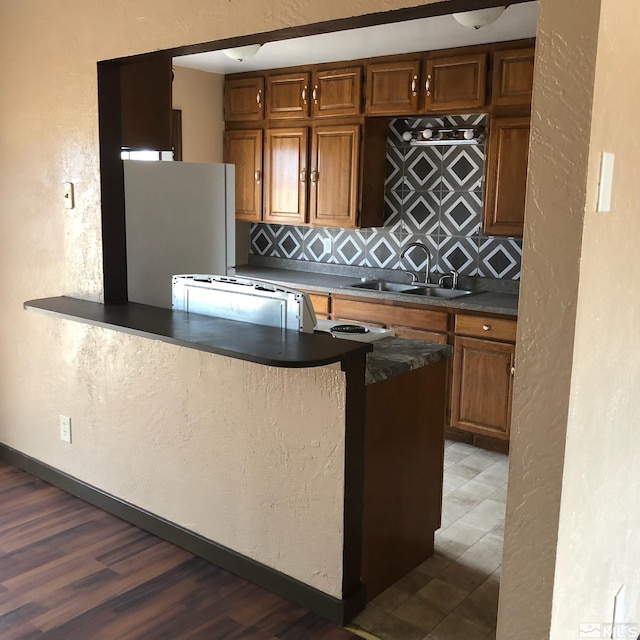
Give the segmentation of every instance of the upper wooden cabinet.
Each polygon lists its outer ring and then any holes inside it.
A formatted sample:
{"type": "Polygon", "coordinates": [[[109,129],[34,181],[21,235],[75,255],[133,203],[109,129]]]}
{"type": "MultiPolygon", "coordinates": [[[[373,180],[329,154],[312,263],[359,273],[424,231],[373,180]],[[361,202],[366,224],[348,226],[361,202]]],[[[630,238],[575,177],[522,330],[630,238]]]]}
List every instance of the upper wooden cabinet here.
{"type": "Polygon", "coordinates": [[[527,48],[498,51],[493,54],[492,99],[492,105],[497,106],[526,105],[531,103],[535,51],[534,48],[527,48]]]}
{"type": "Polygon", "coordinates": [[[427,58],[424,81],[425,103],[426,112],[435,111],[467,110],[485,107],[486,100],[487,53],[477,53],[469,55],[460,55],[438,58],[427,58]]]}
{"type": "Polygon", "coordinates": [[[309,114],[309,106],[311,93],[310,88],[310,72],[300,72],[271,76],[267,77],[266,94],[266,119],[279,119],[306,118],[309,114]]]}
{"type": "Polygon", "coordinates": [[[120,65],[120,90],[122,135],[121,146],[130,149],[172,150],[172,80],[171,57],[163,54],[150,54],[120,65]]]}
{"type": "Polygon", "coordinates": [[[349,67],[347,68],[332,68],[313,72],[311,99],[311,114],[314,118],[332,116],[349,116],[361,114],[362,90],[362,67],[349,67]]]}
{"type": "Polygon", "coordinates": [[[307,186],[308,130],[305,126],[297,128],[275,129],[266,131],[264,163],[264,222],[302,224],[307,221],[307,186]]]}
{"type": "Polygon", "coordinates": [[[530,117],[515,117],[495,118],[491,120],[487,151],[483,234],[490,235],[522,236],[523,232],[530,129],[530,117]]]}
{"type": "Polygon", "coordinates": [[[366,97],[366,103],[365,110],[368,115],[396,115],[417,113],[419,106],[420,58],[401,61],[377,62],[367,64],[366,97]]]}
{"type": "Polygon", "coordinates": [[[225,141],[224,156],[225,162],[235,165],[235,207],[237,219],[247,221],[260,221],[262,217],[262,170],[263,148],[263,130],[230,130],[225,133],[225,141]]]}
{"type": "Polygon", "coordinates": [[[258,76],[253,77],[235,78],[225,80],[224,105],[225,120],[230,121],[255,121],[263,119],[264,111],[264,77],[258,76]]]}

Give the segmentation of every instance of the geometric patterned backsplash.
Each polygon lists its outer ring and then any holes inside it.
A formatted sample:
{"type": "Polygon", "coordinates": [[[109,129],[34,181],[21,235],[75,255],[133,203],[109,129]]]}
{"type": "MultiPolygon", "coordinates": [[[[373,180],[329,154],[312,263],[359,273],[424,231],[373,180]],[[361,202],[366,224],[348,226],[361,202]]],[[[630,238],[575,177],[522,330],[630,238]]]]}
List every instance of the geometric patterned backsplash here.
{"type": "Polygon", "coordinates": [[[487,125],[487,115],[474,115],[419,118],[399,118],[391,121],[387,141],[387,164],[385,184],[385,219],[383,227],[361,230],[252,223],[251,228],[251,254],[327,263],[420,271],[426,268],[426,258],[423,251],[414,248],[401,260],[402,249],[412,242],[420,241],[428,247],[432,257],[431,274],[443,274],[455,268],[461,275],[518,280],[521,276],[522,239],[486,236],[481,234],[483,189],[485,166],[485,145],[438,147],[412,147],[401,138],[404,131],[432,126],[458,126],[487,125]],[[330,238],[331,251],[325,251],[325,238],[330,238]]]}

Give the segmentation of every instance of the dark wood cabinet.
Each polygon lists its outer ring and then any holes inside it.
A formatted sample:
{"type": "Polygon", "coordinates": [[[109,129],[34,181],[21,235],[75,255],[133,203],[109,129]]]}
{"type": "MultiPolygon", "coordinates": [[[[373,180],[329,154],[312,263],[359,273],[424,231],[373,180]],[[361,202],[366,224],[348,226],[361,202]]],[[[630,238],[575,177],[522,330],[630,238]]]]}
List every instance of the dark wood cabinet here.
{"type": "Polygon", "coordinates": [[[266,94],[266,118],[273,120],[281,119],[304,118],[308,117],[311,94],[310,87],[310,72],[298,72],[271,76],[267,77],[266,94]]]}
{"type": "Polygon", "coordinates": [[[367,64],[366,95],[366,103],[365,112],[369,115],[397,115],[417,113],[419,108],[420,58],[401,61],[375,62],[367,64]]]}
{"type": "Polygon", "coordinates": [[[535,49],[531,48],[503,50],[495,52],[493,56],[492,97],[492,105],[497,106],[530,105],[532,93],[535,49]]]}
{"type": "Polygon", "coordinates": [[[313,76],[311,98],[311,115],[315,118],[334,116],[353,116],[361,114],[362,90],[362,67],[349,67],[347,68],[332,68],[314,71],[313,76]]]}
{"type": "Polygon", "coordinates": [[[235,165],[235,201],[236,219],[246,221],[260,221],[262,217],[262,191],[263,173],[262,169],[263,151],[263,130],[230,130],[225,133],[225,141],[224,154],[225,162],[235,165]]]}
{"type": "Polygon", "coordinates": [[[530,116],[495,118],[491,121],[487,151],[483,233],[489,235],[522,236],[523,232],[530,129],[530,116]]]}
{"type": "Polygon", "coordinates": [[[308,130],[305,126],[297,128],[273,129],[266,131],[264,162],[264,222],[304,224],[307,218],[307,186],[308,130]]]}
{"type": "Polygon", "coordinates": [[[505,440],[509,438],[514,357],[515,348],[513,344],[460,336],[455,337],[452,384],[451,426],[457,428],[505,440]]]}
{"type": "Polygon", "coordinates": [[[425,107],[426,112],[441,111],[469,110],[484,107],[486,100],[487,53],[478,53],[467,55],[460,55],[438,58],[427,58],[424,81],[425,107]]]}
{"type": "Polygon", "coordinates": [[[262,120],[264,115],[264,77],[258,76],[253,77],[234,78],[225,80],[224,101],[224,112],[226,121],[255,121],[262,120]]]}
{"type": "Polygon", "coordinates": [[[173,145],[172,134],[172,78],[171,57],[164,54],[150,54],[120,65],[120,86],[122,138],[121,147],[131,149],[171,150],[173,145]]]}

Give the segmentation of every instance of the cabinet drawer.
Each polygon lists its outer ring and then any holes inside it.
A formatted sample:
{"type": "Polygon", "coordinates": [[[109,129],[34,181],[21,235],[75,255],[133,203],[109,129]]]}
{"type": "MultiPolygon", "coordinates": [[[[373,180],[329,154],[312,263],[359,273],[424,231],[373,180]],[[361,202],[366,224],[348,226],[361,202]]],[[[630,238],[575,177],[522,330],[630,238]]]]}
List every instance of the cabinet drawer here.
{"type": "Polygon", "coordinates": [[[516,320],[479,316],[474,316],[461,314],[457,314],[455,321],[455,330],[456,334],[465,335],[496,340],[515,342],[516,336],[516,328],[517,324],[516,320]]]}
{"type": "Polygon", "coordinates": [[[347,318],[367,323],[379,323],[389,326],[393,325],[436,332],[446,332],[448,327],[448,313],[444,312],[411,308],[336,298],[333,298],[332,314],[333,318],[347,318]]]}
{"type": "Polygon", "coordinates": [[[448,338],[446,333],[440,333],[398,325],[390,325],[389,329],[393,330],[397,337],[406,339],[432,342],[440,344],[448,344],[448,338]]]}
{"type": "Polygon", "coordinates": [[[308,293],[311,302],[313,307],[316,314],[320,314],[324,317],[327,317],[330,312],[329,296],[318,294],[308,293]]]}

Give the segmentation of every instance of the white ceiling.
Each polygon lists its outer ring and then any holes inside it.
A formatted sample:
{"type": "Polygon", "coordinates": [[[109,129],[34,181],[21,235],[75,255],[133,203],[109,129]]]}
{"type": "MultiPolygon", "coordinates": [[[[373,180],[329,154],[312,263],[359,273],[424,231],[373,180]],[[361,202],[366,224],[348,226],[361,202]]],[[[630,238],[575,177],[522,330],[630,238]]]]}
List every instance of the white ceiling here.
{"type": "Polygon", "coordinates": [[[230,59],[220,51],[189,55],[174,58],[175,65],[223,74],[347,60],[396,54],[424,51],[534,37],[536,33],[538,5],[537,0],[509,6],[501,17],[492,25],[476,30],[463,27],[449,15],[415,20],[265,43],[254,58],[240,62],[230,59]]]}

